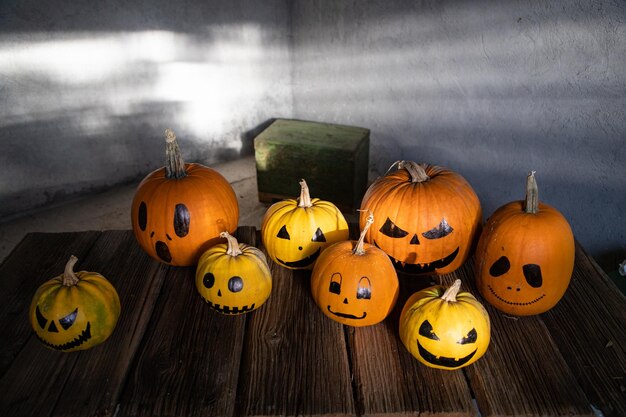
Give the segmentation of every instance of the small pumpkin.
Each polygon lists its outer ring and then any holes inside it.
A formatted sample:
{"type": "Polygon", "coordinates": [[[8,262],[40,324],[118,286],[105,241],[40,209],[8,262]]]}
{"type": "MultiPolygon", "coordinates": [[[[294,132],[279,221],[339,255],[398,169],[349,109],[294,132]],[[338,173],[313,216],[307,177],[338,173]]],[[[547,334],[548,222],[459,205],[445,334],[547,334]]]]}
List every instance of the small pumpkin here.
{"type": "Polygon", "coordinates": [[[476,270],[477,286],[484,299],[498,309],[508,314],[522,316],[538,314],[547,311],[556,305],[568,288],[574,266],[575,250],[574,237],[569,224],[563,215],[556,209],[539,201],[534,170],[527,177],[525,201],[511,202],[497,209],[487,221],[480,238],[476,253],[476,270]]]}
{"type": "Polygon", "coordinates": [[[395,305],[399,291],[399,284],[396,272],[388,256],[381,250],[370,244],[364,243],[365,234],[373,222],[373,216],[370,215],[358,241],[344,241],[336,243],[327,248],[320,256],[313,269],[311,277],[311,287],[313,298],[318,306],[326,316],[340,323],[352,326],[366,326],[378,323],[385,319],[395,305]]]}
{"type": "Polygon", "coordinates": [[[311,199],[306,180],[300,180],[301,192],[298,200],[288,199],[273,204],[267,211],[262,222],[262,241],[271,259],[282,266],[291,269],[311,269],[323,250],[333,243],[348,239],[349,233],[347,223],[342,213],[333,203],[315,198],[311,199]]]}
{"type": "MultiPolygon", "coordinates": [[[[470,255],[482,221],[482,212],[479,200],[469,183],[460,175],[446,168],[427,164],[420,164],[410,161],[401,161],[397,163],[397,169],[376,180],[368,189],[362,201],[361,208],[369,210],[374,214],[376,221],[365,237],[366,241],[379,247],[390,256],[397,270],[411,274],[435,274],[439,275],[452,272],[462,265],[470,255]]],[[[365,225],[366,215],[363,211],[360,218],[361,227],[365,225]]]]}
{"type": "Polygon", "coordinates": [[[68,352],[88,349],[105,341],[112,333],[117,323],[121,309],[119,297],[113,285],[104,277],[96,272],[81,271],[76,273],[72,270],[78,259],[72,255],[67,263],[63,274],[46,282],[37,289],[29,308],[29,317],[31,325],[38,339],[47,347],[59,351],[68,352]]]}
{"type": "Polygon", "coordinates": [[[430,287],[413,294],[407,301],[401,313],[399,329],[400,337],[404,345],[411,354],[422,363],[433,368],[451,370],[462,368],[474,362],[484,355],[490,342],[490,320],[487,312],[481,303],[471,294],[467,292],[460,292],[461,281],[457,279],[451,287],[447,288],[439,285],[430,287]]]}
{"type": "Polygon", "coordinates": [[[196,163],[184,164],[175,135],[171,130],[166,129],[166,166],[154,171],[144,178],[136,190],[132,204],[131,217],[133,232],[140,246],[153,258],[167,264],[177,266],[186,266],[195,265],[203,252],[220,241],[219,233],[226,230],[232,233],[237,229],[239,210],[236,195],[227,180],[215,170],[196,163]]]}
{"type": "Polygon", "coordinates": [[[227,239],[227,243],[218,244],[210,248],[200,257],[196,271],[195,279],[196,287],[200,295],[209,305],[213,309],[223,314],[232,315],[247,313],[259,308],[269,297],[272,287],[272,278],[264,253],[252,246],[238,242],[235,237],[226,232],[222,232],[220,236],[227,239]]]}

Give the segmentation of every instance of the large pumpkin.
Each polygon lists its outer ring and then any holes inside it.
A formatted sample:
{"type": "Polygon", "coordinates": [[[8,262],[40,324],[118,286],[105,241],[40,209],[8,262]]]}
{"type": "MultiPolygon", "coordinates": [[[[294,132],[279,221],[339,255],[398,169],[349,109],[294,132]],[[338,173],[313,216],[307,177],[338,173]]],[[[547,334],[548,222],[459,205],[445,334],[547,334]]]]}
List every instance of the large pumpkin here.
{"type": "Polygon", "coordinates": [[[322,253],[314,266],[311,277],[311,287],[313,298],[319,307],[326,316],[340,323],[352,326],[364,326],[371,325],[381,322],[392,311],[398,296],[399,284],[396,272],[388,256],[381,250],[370,244],[364,243],[364,235],[373,222],[373,216],[370,215],[358,241],[344,241],[333,244],[322,253]]]}
{"type": "Polygon", "coordinates": [[[454,271],[466,261],[470,254],[482,221],[482,213],[479,200],[469,183],[460,175],[443,167],[406,161],[402,161],[397,164],[398,169],[378,179],[368,188],[361,205],[360,226],[364,227],[368,210],[372,212],[376,220],[366,236],[366,241],[379,247],[391,257],[395,267],[400,271],[412,274],[444,274],[454,271]]]}
{"type": "Polygon", "coordinates": [[[98,273],[83,271],[75,273],[73,268],[78,259],[72,255],[67,263],[63,274],[46,282],[38,288],[32,300],[29,310],[29,319],[37,337],[44,345],[52,349],[67,352],[88,349],[105,341],[112,333],[118,320],[121,308],[119,297],[116,290],[108,280],[98,273]]]}
{"type": "Polygon", "coordinates": [[[156,170],[144,178],[137,188],[132,204],[131,217],[134,234],[141,247],[156,260],[175,266],[186,266],[195,265],[201,254],[211,246],[220,241],[219,234],[224,231],[233,233],[237,227],[239,212],[237,198],[232,188],[223,176],[213,169],[196,163],[185,164],[182,159],[176,138],[169,128],[166,132],[166,166],[156,170]]]}
{"type": "Polygon", "coordinates": [[[500,310],[508,314],[524,316],[538,314],[548,310],[558,303],[568,287],[573,270],[575,249],[573,233],[565,217],[557,209],[538,201],[538,191],[534,171],[527,176],[527,187],[526,200],[511,202],[499,208],[487,221],[480,238],[476,253],[476,268],[477,286],[484,299],[500,310]]]}
{"type": "Polygon", "coordinates": [[[311,269],[322,251],[330,245],[336,242],[348,239],[349,232],[347,223],[342,213],[333,203],[315,198],[311,199],[308,187],[304,179],[300,181],[301,193],[298,200],[289,199],[278,202],[272,205],[265,214],[262,224],[262,241],[271,259],[282,266],[291,269],[311,269]]]}
{"type": "Polygon", "coordinates": [[[209,305],[213,309],[223,314],[233,315],[247,313],[259,308],[269,297],[272,286],[271,274],[264,254],[258,249],[252,246],[237,242],[236,238],[224,231],[220,236],[227,239],[227,243],[218,244],[210,248],[200,257],[196,271],[196,287],[200,295],[209,305]]]}
{"type": "Polygon", "coordinates": [[[472,295],[466,292],[460,292],[461,281],[457,279],[452,286],[446,289],[442,286],[434,286],[415,293],[407,301],[401,313],[399,327],[400,337],[404,345],[413,356],[428,367],[449,370],[457,369],[468,365],[476,361],[486,352],[490,339],[490,320],[487,312],[481,303],[472,295]]]}

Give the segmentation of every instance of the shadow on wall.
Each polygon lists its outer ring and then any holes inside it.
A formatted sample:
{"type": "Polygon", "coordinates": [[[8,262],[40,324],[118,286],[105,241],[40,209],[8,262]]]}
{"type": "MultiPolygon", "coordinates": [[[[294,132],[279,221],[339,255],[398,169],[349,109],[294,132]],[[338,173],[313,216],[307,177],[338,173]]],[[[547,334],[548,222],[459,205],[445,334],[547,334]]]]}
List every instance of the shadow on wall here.
{"type": "Polygon", "coordinates": [[[168,127],[176,131],[185,160],[209,165],[250,153],[249,134],[275,115],[291,116],[286,8],[282,1],[267,0],[260,4],[251,0],[243,0],[225,3],[196,1],[173,2],[109,1],[96,5],[55,1],[43,3],[28,0],[3,2],[0,6],[0,74],[3,105],[0,109],[0,141],[3,145],[0,162],[0,218],[78,194],[97,191],[116,184],[136,180],[164,163],[163,130],[168,127]]]}

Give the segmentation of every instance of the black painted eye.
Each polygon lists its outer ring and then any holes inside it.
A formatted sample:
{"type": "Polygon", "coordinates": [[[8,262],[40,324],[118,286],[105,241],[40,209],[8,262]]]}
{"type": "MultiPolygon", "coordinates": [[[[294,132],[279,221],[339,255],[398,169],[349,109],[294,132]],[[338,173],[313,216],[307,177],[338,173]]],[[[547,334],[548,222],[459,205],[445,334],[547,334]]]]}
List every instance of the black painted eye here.
{"type": "Polygon", "coordinates": [[[175,232],[178,237],[182,237],[186,236],[189,232],[190,218],[190,214],[188,208],[183,204],[177,204],[175,208],[174,219],[174,228],[175,232]]]}
{"type": "Polygon", "coordinates": [[[437,239],[442,238],[452,233],[453,229],[447,222],[445,219],[442,219],[440,224],[426,232],[422,233],[422,237],[423,236],[428,239],[437,239]]]}
{"type": "Polygon", "coordinates": [[[504,274],[509,271],[510,267],[510,263],[507,257],[503,256],[498,259],[498,260],[494,262],[490,268],[489,273],[494,277],[498,277],[504,274]]]}
{"type": "Polygon", "coordinates": [[[66,330],[73,325],[76,319],[78,311],[77,307],[73,312],[64,317],[59,320],[59,323],[64,330],[66,330]]]}
{"type": "Polygon", "coordinates": [[[421,325],[419,329],[419,333],[420,335],[425,337],[436,341],[440,340],[438,336],[434,333],[432,326],[427,319],[421,325]]]}
{"type": "Polygon", "coordinates": [[[387,219],[379,231],[385,235],[392,238],[400,238],[404,237],[408,235],[408,233],[397,226],[388,218],[387,219]]]}
{"type": "Polygon", "coordinates": [[[141,230],[145,232],[147,225],[147,207],[146,203],[142,201],[140,204],[138,211],[138,224],[141,230]]]}
{"type": "Polygon", "coordinates": [[[332,293],[339,295],[341,291],[341,285],[342,277],[340,273],[334,273],[331,279],[329,290],[332,293]]]}
{"type": "Polygon", "coordinates": [[[360,280],[358,285],[356,298],[359,299],[367,299],[367,300],[371,299],[371,285],[370,280],[366,277],[362,277],[360,280]]]}
{"type": "Polygon", "coordinates": [[[326,242],[326,239],[323,233],[319,227],[318,227],[315,233],[312,238],[312,241],[317,242],[326,242]]]}
{"type": "Polygon", "coordinates": [[[232,292],[240,292],[243,288],[243,281],[241,277],[237,276],[234,276],[229,279],[228,284],[228,289],[232,292]]]}
{"type": "Polygon", "coordinates": [[[36,308],[36,318],[39,325],[44,330],[47,323],[47,319],[44,317],[43,316],[38,306],[36,308]]]}
{"type": "Polygon", "coordinates": [[[281,229],[279,231],[277,235],[278,239],[279,238],[290,240],[290,236],[289,233],[288,233],[285,225],[283,225],[281,229]]]}
{"type": "Polygon", "coordinates": [[[542,286],[542,278],[541,269],[539,265],[533,264],[527,264],[523,266],[523,273],[527,282],[530,286],[534,288],[538,288],[542,286]]]}
{"type": "Polygon", "coordinates": [[[215,278],[213,274],[210,272],[208,273],[206,273],[203,278],[203,285],[207,288],[211,288],[213,287],[215,282],[215,278]]]}
{"type": "Polygon", "coordinates": [[[457,341],[458,344],[462,344],[475,343],[477,339],[477,333],[475,329],[473,328],[468,334],[467,336],[462,338],[461,340],[457,341]]]}

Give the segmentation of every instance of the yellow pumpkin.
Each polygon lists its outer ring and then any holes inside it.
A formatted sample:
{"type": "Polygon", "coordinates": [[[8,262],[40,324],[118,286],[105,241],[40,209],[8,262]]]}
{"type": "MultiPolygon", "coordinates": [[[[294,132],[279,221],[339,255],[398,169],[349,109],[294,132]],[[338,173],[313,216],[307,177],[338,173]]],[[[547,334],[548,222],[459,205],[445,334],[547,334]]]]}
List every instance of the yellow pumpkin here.
{"type": "Polygon", "coordinates": [[[373,222],[373,217],[371,213],[358,241],[344,241],[333,244],[324,251],[314,266],[311,277],[311,288],[313,297],[318,306],[326,316],[340,323],[352,326],[364,326],[376,324],[384,320],[393,308],[397,299],[399,290],[399,284],[396,272],[390,259],[384,252],[373,245],[364,243],[365,234],[373,222]]]}
{"type": "Polygon", "coordinates": [[[198,292],[211,308],[223,314],[234,315],[250,312],[260,307],[269,297],[272,287],[272,278],[265,256],[260,250],[252,246],[237,242],[236,238],[223,231],[220,236],[227,239],[227,243],[218,244],[212,247],[202,254],[199,260],[196,272],[195,281],[198,292]]]}
{"type": "Polygon", "coordinates": [[[399,329],[400,337],[404,345],[413,356],[425,365],[433,368],[451,370],[466,366],[476,361],[486,352],[490,339],[490,320],[487,312],[481,303],[472,295],[466,292],[459,292],[461,281],[457,279],[452,286],[447,289],[442,286],[434,286],[415,293],[407,301],[401,313],[399,329]]]}
{"type": "Polygon", "coordinates": [[[298,201],[291,199],[283,200],[272,205],[265,214],[262,224],[262,241],[271,259],[282,266],[291,269],[311,269],[321,253],[325,248],[336,242],[348,239],[349,234],[347,222],[341,212],[333,203],[315,198],[311,199],[308,187],[304,179],[300,181],[301,193],[298,201]]]}
{"type": "Polygon", "coordinates": [[[29,310],[29,317],[31,325],[38,339],[46,346],[52,349],[67,352],[88,349],[105,341],[112,333],[119,318],[121,307],[117,292],[111,283],[99,273],[83,271],[75,273],[73,267],[77,261],[76,257],[72,255],[67,263],[63,274],[46,282],[38,288],[32,300],[29,310]]]}

